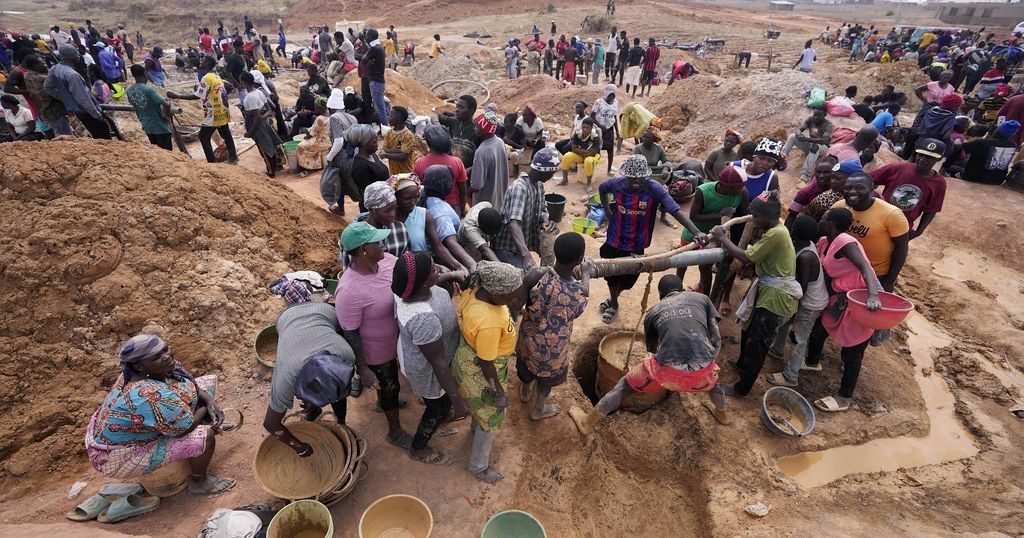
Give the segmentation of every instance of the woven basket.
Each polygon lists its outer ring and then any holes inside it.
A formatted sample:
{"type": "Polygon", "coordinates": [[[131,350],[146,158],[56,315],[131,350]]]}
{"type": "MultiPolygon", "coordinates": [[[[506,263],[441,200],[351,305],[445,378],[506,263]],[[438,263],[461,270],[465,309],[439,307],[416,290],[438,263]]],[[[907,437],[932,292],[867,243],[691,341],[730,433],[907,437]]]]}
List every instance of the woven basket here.
{"type": "Polygon", "coordinates": [[[341,487],[347,465],[347,455],[344,445],[332,430],[321,424],[313,422],[300,421],[288,424],[288,429],[297,439],[312,446],[313,454],[308,457],[299,457],[293,449],[272,435],[264,438],[255,456],[253,465],[255,480],[269,493],[282,499],[293,500],[315,498],[341,487]]]}
{"type": "Polygon", "coordinates": [[[329,507],[348,496],[358,483],[364,479],[368,473],[368,466],[362,461],[367,451],[367,444],[365,440],[357,437],[355,433],[346,425],[325,422],[324,425],[330,429],[341,441],[346,450],[347,459],[345,472],[343,474],[341,482],[337,487],[320,495],[319,500],[329,507]]]}

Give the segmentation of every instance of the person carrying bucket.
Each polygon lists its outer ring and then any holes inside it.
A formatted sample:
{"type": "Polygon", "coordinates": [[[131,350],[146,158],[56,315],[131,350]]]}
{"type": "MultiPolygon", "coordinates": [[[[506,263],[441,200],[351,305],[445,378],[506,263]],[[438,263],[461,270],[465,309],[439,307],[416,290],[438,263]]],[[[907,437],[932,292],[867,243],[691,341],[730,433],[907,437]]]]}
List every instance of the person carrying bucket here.
{"type": "Polygon", "coordinates": [[[644,332],[648,356],[630,369],[588,414],[573,405],[568,413],[584,437],[590,435],[595,425],[603,418],[617,409],[625,398],[636,393],[648,393],[665,389],[677,392],[707,393],[711,400],[703,404],[720,424],[727,425],[732,423],[726,411],[725,393],[719,383],[719,368],[715,361],[722,344],[718,323],[720,318],[710,299],[704,294],[683,290],[682,280],[674,274],[662,276],[658,284],[659,302],[649,311],[644,320],[644,332]]]}

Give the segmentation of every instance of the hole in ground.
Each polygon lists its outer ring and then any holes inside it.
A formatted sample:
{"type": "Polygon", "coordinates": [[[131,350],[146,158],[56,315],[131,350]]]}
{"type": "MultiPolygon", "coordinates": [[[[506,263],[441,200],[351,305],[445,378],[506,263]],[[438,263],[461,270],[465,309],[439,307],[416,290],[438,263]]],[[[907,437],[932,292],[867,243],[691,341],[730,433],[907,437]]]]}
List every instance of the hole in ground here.
{"type": "MultiPolygon", "coordinates": [[[[608,376],[602,384],[604,389],[599,391],[598,384],[598,378],[601,373],[601,361],[599,349],[602,339],[613,333],[622,333],[621,329],[605,328],[591,332],[577,347],[572,361],[573,369],[573,374],[583,393],[593,404],[597,403],[606,391],[610,389],[622,374],[608,370],[605,364],[605,375],[608,376]]],[[[643,413],[655,405],[665,400],[670,392],[662,390],[655,393],[635,394],[628,397],[622,402],[620,408],[636,413],[643,413]]],[[[635,363],[646,353],[641,349],[633,348],[631,365],[635,363]]],[[[642,334],[637,336],[642,342],[642,334]]],[[[636,346],[643,346],[639,341],[636,346]]],[[[623,350],[622,355],[627,355],[623,350]]]]}

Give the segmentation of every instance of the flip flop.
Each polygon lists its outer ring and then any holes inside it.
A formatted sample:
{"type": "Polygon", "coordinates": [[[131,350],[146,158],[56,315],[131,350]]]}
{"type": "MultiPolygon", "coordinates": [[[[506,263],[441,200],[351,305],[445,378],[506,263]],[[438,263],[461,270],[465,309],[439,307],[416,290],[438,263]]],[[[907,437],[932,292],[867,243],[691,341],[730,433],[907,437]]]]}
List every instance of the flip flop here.
{"type": "Polygon", "coordinates": [[[102,523],[114,523],[125,520],[129,518],[151,512],[159,506],[161,498],[153,496],[135,495],[131,495],[126,497],[120,497],[114,501],[111,505],[98,516],[97,520],[102,523]]]}
{"type": "Polygon", "coordinates": [[[850,405],[841,406],[837,400],[833,396],[829,396],[816,400],[814,403],[815,407],[823,411],[830,412],[840,412],[849,409],[850,405]]]}
{"type": "Polygon", "coordinates": [[[611,324],[617,316],[618,309],[610,306],[603,310],[602,317],[602,321],[606,324],[611,324]]]}
{"type": "Polygon", "coordinates": [[[244,415],[240,409],[234,408],[226,408],[222,410],[226,415],[228,411],[235,411],[238,415],[238,420],[235,422],[223,422],[221,426],[221,432],[230,432],[238,430],[242,426],[244,422],[244,415]]]}
{"type": "Polygon", "coordinates": [[[229,478],[224,478],[214,477],[216,480],[213,487],[208,491],[194,491],[191,483],[189,483],[188,488],[189,493],[198,495],[213,494],[221,493],[230,489],[236,484],[236,480],[229,478]]]}
{"type": "Polygon", "coordinates": [[[766,375],[766,380],[771,384],[776,386],[791,387],[797,387],[798,383],[789,381],[784,377],[782,373],[775,373],[766,375]]]}
{"type": "Polygon", "coordinates": [[[88,521],[96,518],[111,505],[111,500],[104,496],[99,494],[95,494],[84,501],[73,510],[66,514],[67,519],[78,522],[88,521]]]}
{"type": "Polygon", "coordinates": [[[806,363],[806,361],[801,364],[800,370],[813,371],[818,371],[818,372],[822,371],[822,366],[820,362],[812,365],[806,363]]]}
{"type": "Polygon", "coordinates": [[[608,308],[611,306],[611,302],[610,298],[607,298],[599,304],[599,311],[602,313],[608,308]]]}
{"type": "Polygon", "coordinates": [[[403,430],[401,435],[398,439],[394,440],[390,439],[387,435],[385,438],[388,443],[400,448],[407,450],[411,447],[413,441],[413,437],[408,433],[403,430]]]}
{"type": "Polygon", "coordinates": [[[434,450],[432,454],[423,459],[413,458],[410,454],[410,457],[416,461],[432,465],[449,466],[459,461],[458,457],[450,454],[446,454],[436,450],[434,450]]]}

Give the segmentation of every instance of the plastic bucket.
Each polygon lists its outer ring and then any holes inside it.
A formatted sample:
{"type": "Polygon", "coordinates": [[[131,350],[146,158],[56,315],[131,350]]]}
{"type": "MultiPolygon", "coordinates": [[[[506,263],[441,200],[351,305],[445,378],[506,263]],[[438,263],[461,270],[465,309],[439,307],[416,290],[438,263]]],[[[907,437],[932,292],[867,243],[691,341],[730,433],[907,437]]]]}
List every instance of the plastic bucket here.
{"type": "Polygon", "coordinates": [[[554,193],[550,193],[545,195],[549,216],[549,220],[553,222],[560,222],[563,216],[566,202],[566,197],[562,195],[554,193]]]}
{"type": "Polygon", "coordinates": [[[507,510],[494,515],[487,523],[481,533],[481,538],[546,538],[547,534],[542,524],[530,513],[517,510],[507,510]]]}
{"type": "Polygon", "coordinates": [[[288,169],[290,173],[299,173],[300,169],[297,159],[296,153],[293,151],[289,152],[286,152],[287,164],[288,169]]]}
{"type": "Polygon", "coordinates": [[[285,153],[294,153],[301,141],[293,140],[282,143],[282,148],[285,153]]]}
{"type": "Polygon", "coordinates": [[[274,516],[267,529],[266,538],[333,538],[333,520],[327,506],[315,500],[301,500],[287,505],[274,516]]]}
{"type": "Polygon", "coordinates": [[[423,501],[416,497],[402,494],[395,494],[378,499],[367,508],[362,515],[359,522],[359,538],[428,538],[431,534],[433,522],[432,513],[430,509],[423,501]]]}
{"type": "Polygon", "coordinates": [[[257,335],[254,340],[253,348],[257,361],[267,367],[273,369],[276,364],[276,350],[278,338],[276,324],[264,327],[257,335]]]}
{"type": "Polygon", "coordinates": [[[186,490],[190,473],[190,466],[187,460],[183,459],[160,467],[151,473],[145,474],[138,478],[138,482],[146,491],[148,495],[164,498],[171,497],[186,490]]]}
{"type": "MultiPolygon", "coordinates": [[[[598,349],[597,374],[595,385],[597,396],[603,396],[612,389],[626,372],[624,365],[630,340],[635,339],[629,361],[634,365],[647,356],[645,340],[643,333],[638,333],[634,336],[632,332],[619,331],[607,335],[600,341],[598,349]]],[[[622,400],[620,408],[636,413],[640,413],[660,403],[669,397],[670,391],[662,389],[653,392],[633,394],[622,400]]]]}
{"type": "Polygon", "coordinates": [[[598,224],[593,220],[586,217],[576,217],[571,222],[573,231],[585,235],[591,235],[595,230],[598,224]]]}

